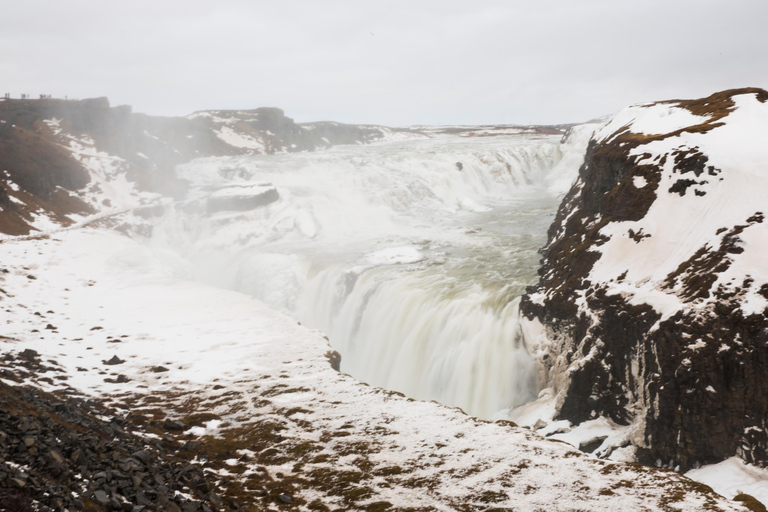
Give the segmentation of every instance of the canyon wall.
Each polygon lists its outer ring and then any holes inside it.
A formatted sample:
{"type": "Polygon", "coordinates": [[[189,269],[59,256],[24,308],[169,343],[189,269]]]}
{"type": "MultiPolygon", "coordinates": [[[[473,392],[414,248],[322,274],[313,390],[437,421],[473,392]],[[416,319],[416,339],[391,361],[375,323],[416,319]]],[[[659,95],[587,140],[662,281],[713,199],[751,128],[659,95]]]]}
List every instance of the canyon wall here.
{"type": "Polygon", "coordinates": [[[760,466],[768,462],[766,424],[768,407],[768,267],[765,263],[768,235],[764,220],[768,183],[768,92],[758,89],[723,91],[701,100],[670,101],[633,106],[618,113],[593,136],[577,180],[564,199],[548,234],[538,285],[529,288],[521,304],[525,342],[541,367],[541,384],[551,390],[556,420],[568,420],[573,426],[602,417],[625,429],[628,434],[618,443],[607,440],[594,453],[605,457],[618,448],[631,449],[639,462],[684,470],[735,455],[760,466]]]}

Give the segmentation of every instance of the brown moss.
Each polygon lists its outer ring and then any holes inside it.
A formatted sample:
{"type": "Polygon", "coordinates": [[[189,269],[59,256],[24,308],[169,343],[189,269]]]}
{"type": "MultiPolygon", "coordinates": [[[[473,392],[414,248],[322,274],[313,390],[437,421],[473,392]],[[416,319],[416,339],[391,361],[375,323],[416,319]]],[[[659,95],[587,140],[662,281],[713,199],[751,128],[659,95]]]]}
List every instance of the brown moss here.
{"type": "Polygon", "coordinates": [[[748,509],[753,512],[768,512],[764,504],[752,496],[744,493],[740,493],[733,498],[733,500],[741,503],[748,509]]]}

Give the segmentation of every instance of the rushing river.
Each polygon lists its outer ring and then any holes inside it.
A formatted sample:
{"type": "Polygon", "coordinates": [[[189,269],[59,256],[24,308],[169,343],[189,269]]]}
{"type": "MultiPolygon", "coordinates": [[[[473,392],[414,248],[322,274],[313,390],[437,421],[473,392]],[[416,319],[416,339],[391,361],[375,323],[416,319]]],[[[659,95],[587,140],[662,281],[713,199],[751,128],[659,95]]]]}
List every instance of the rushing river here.
{"type": "Polygon", "coordinates": [[[517,305],[526,286],[535,282],[540,249],[564,188],[575,175],[579,149],[560,144],[560,136],[522,136],[472,137],[449,136],[357,146],[342,146],[319,152],[248,157],[200,159],[179,170],[192,184],[191,198],[203,198],[213,190],[230,185],[273,184],[281,195],[278,201],[248,212],[221,212],[208,216],[177,213],[166,218],[165,243],[169,241],[192,261],[196,278],[247,293],[292,316],[306,326],[323,331],[342,356],[342,371],[370,384],[396,390],[416,399],[432,399],[484,418],[534,398],[539,389],[535,369],[518,336],[517,305]]]}

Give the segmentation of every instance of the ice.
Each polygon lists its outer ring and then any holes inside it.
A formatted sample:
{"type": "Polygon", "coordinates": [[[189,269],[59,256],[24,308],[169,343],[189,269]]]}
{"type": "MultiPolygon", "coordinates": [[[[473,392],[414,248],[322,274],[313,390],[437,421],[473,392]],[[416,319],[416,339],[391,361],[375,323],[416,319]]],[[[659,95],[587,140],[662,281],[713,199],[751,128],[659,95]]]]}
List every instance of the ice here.
{"type": "Polygon", "coordinates": [[[367,256],[367,260],[370,264],[377,265],[400,264],[415,263],[423,260],[425,256],[416,248],[409,245],[404,247],[397,247],[389,248],[374,252],[367,256]]]}
{"type": "Polygon", "coordinates": [[[737,457],[733,457],[716,464],[704,466],[687,472],[686,476],[710,486],[717,492],[725,497],[732,498],[738,494],[744,493],[752,496],[763,503],[768,503],[768,469],[762,468],[747,464],[737,457]]]}
{"type": "Polygon", "coordinates": [[[275,190],[275,187],[268,184],[258,184],[260,185],[240,186],[233,186],[220,189],[213,192],[209,197],[220,198],[248,197],[261,195],[273,190],[275,190]]]}

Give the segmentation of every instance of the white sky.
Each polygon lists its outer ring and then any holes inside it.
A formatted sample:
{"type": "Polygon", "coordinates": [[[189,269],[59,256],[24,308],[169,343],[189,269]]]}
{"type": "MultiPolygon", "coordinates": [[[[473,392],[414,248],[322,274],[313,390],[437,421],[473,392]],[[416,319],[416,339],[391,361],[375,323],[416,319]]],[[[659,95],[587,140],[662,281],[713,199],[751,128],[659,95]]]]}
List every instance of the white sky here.
{"type": "Polygon", "coordinates": [[[504,0],[216,0],[133,0],[125,3],[112,0],[0,0],[0,93],[79,97],[109,96],[112,104],[131,104],[135,111],[158,115],[186,115],[196,110],[277,106],[298,121],[330,120],[391,125],[578,122],[614,112],[627,104],[663,99],[700,97],[722,89],[750,86],[768,88],[768,0],[504,0]]]}

